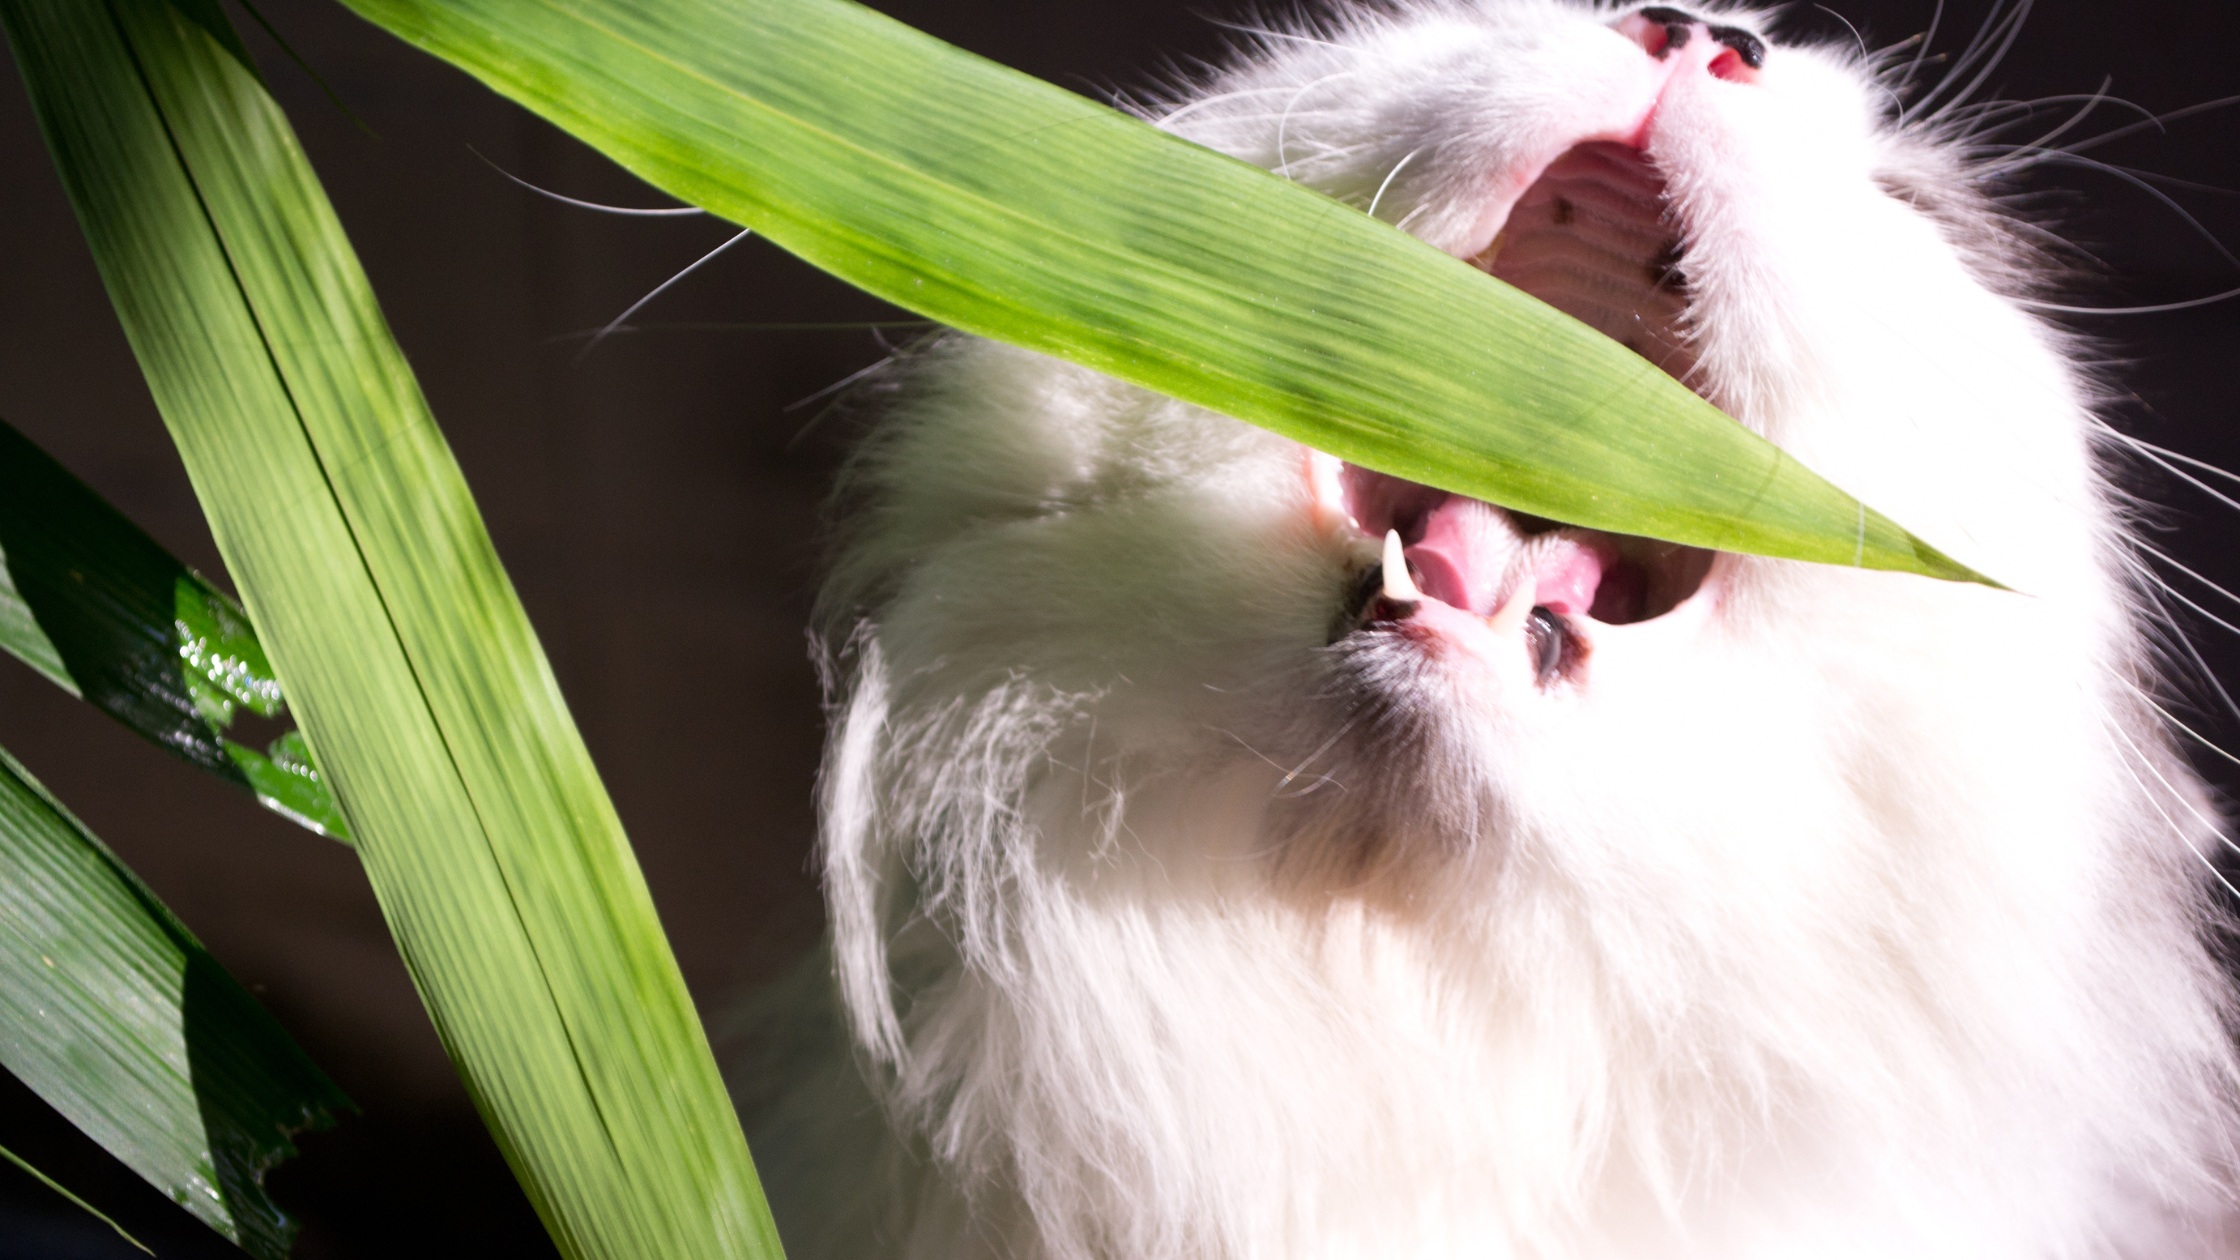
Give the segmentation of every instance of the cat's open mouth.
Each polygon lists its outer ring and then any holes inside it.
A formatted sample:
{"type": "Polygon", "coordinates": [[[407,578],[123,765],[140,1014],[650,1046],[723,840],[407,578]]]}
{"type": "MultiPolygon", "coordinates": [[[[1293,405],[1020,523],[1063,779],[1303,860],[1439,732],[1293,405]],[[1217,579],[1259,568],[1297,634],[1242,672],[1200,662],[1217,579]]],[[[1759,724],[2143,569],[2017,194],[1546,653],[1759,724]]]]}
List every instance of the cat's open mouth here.
{"type": "MultiPolygon", "coordinates": [[[[1318,498],[1343,514],[1379,550],[1379,562],[1365,571],[1339,612],[1334,635],[1417,622],[1425,632],[1474,633],[1473,619],[1502,639],[1518,638],[1540,685],[1577,673],[1592,650],[1595,630],[1659,618],[1696,594],[1711,569],[1715,553],[1650,539],[1570,527],[1320,456],[1315,476],[1318,498]]],[[[1566,151],[1518,198],[1502,230],[1472,263],[1586,323],[1689,384],[1695,369],[1685,336],[1687,309],[1678,232],[1665,209],[1663,178],[1642,155],[1627,146],[1594,141],[1566,151]]]]}

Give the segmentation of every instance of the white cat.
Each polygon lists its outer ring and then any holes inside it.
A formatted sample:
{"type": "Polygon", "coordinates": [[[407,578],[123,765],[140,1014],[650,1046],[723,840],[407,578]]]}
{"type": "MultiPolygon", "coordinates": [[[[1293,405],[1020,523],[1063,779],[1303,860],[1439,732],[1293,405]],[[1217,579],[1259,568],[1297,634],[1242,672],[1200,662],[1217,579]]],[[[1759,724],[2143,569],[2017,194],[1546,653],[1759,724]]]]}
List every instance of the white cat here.
{"type": "Polygon", "coordinates": [[[1561,527],[1337,463],[1262,431],[1021,350],[955,337],[909,356],[879,385],[880,422],[841,487],[841,541],[819,615],[836,720],[822,785],[832,952],[775,1018],[799,1039],[752,1135],[795,1260],[830,1257],[2162,1257],[2232,1254],[2236,1072],[2230,987],[2206,948],[2217,818],[2164,731],[2122,507],[2097,474],[2093,383],[2022,303],[2044,263],[1981,193],[1955,136],[1893,119],[1892,85],[1846,50],[1771,44],[1752,17],[1508,0],[1361,9],[1267,40],[1163,125],[1358,205],[1624,339],[1739,419],[1939,547],[2023,592],[1704,552],[1561,527]],[[835,966],[842,1000],[829,1043],[804,1031],[835,966]]]}

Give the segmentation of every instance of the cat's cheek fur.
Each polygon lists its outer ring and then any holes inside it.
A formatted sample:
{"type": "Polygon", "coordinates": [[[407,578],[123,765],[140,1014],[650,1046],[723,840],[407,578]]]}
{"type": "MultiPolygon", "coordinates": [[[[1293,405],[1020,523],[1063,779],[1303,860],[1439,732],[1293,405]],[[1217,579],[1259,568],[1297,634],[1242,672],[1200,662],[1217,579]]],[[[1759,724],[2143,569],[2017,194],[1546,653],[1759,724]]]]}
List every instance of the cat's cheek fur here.
{"type": "MultiPolygon", "coordinates": [[[[1719,78],[1701,41],[1681,72],[1610,26],[1617,11],[1493,0],[1376,16],[1267,48],[1174,115],[1176,129],[1348,200],[1465,257],[1546,164],[1581,140],[1638,142],[1658,168],[1682,243],[1696,388],[1848,490],[2022,593],[1723,554],[1679,608],[1630,625],[1580,625],[1584,654],[1556,676],[1462,620],[1348,621],[1376,546],[1333,511],[1332,479],[1287,440],[1023,351],[956,338],[910,356],[839,496],[850,511],[819,614],[836,721],[821,790],[840,1033],[756,1108],[756,1147],[795,1255],[1086,1260],[1090,1257],[2203,1257],[2225,1254],[2234,1134],[2230,991],[2203,947],[2212,808],[2139,689],[2151,681],[2121,527],[2094,471],[2092,395],[2058,338],[2010,302],[2029,270],[1948,149],[1880,122],[1877,88],[1841,55],[1776,46],[1755,78],[1719,78]]],[[[772,1024],[802,1028],[820,987],[809,973],[772,1024]]]]}

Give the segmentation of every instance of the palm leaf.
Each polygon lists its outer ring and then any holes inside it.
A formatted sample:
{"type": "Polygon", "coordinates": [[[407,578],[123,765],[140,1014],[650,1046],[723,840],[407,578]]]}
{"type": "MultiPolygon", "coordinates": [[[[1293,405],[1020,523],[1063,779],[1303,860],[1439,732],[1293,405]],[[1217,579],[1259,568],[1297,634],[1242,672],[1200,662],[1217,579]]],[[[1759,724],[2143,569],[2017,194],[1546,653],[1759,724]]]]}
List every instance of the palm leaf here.
{"type": "Polygon", "coordinates": [[[779,1252],[738,1125],[623,833],[457,469],[382,318],[346,239],[283,117],[220,36],[213,4],[202,0],[0,0],[0,8],[45,134],[113,301],[301,729],[317,753],[408,966],[472,1095],[563,1254],[584,1257],[774,1256],[779,1252]]]}
{"type": "Polygon", "coordinates": [[[199,577],[4,420],[0,422],[0,647],[165,750],[253,794],[269,808],[315,831],[347,841],[347,830],[298,732],[283,733],[261,752],[224,736],[240,707],[270,719],[284,712],[282,693],[246,616],[235,602],[199,577]]]}
{"type": "Polygon", "coordinates": [[[1012,341],[1268,427],[1353,462],[1559,520],[1708,547],[1966,578],[1977,576],[1788,458],[1641,359],[1551,308],[1348,207],[924,35],[847,0],[344,0],[361,14],[482,79],[669,193],[750,227],[814,264],[891,301],[966,331],[1012,341]]]}
{"type": "Polygon", "coordinates": [[[71,1122],[176,1202],[260,1260],[284,1258],[295,1228],[261,1188],[263,1170],[294,1152],[289,1133],[331,1126],[336,1112],[355,1108],[136,877],[5,752],[0,750],[0,975],[0,1062],[71,1122]]]}

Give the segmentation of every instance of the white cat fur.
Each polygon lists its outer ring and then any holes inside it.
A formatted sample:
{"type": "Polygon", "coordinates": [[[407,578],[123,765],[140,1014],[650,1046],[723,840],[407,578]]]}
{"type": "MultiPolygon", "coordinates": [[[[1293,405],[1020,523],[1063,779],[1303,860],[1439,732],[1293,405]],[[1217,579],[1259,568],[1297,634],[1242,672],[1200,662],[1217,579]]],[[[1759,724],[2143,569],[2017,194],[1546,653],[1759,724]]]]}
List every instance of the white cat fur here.
{"type": "Polygon", "coordinates": [[[1584,680],[1537,687],[1527,666],[1437,644],[1325,642],[1373,546],[1317,504],[1301,447],[1259,430],[1021,350],[956,337],[909,356],[881,385],[881,419],[842,487],[841,538],[819,617],[836,721],[824,772],[822,858],[844,1030],[760,1113],[755,1144],[794,1257],[1178,1257],[2191,1257],[2230,1253],[2235,1073],[2229,987],[2208,951],[2213,807],[2164,734],[2122,515],[2096,468],[2094,398],[2061,337],[2017,304],[2038,264],[1978,191],[1955,139],[1894,121],[1889,81],[1842,49],[1774,45],[1754,82],[1720,79],[1698,58],[1671,72],[1613,26],[1627,12],[1537,0],[1457,0],[1358,10],[1269,38],[1166,117],[1171,128],[1375,212],[1461,258],[1485,250],[1516,191],[1572,142],[1637,130],[1683,229],[1695,387],[1719,406],[1935,544],[2022,592],[1722,554],[1699,596],[1660,618],[1598,631],[1584,680]]]}

